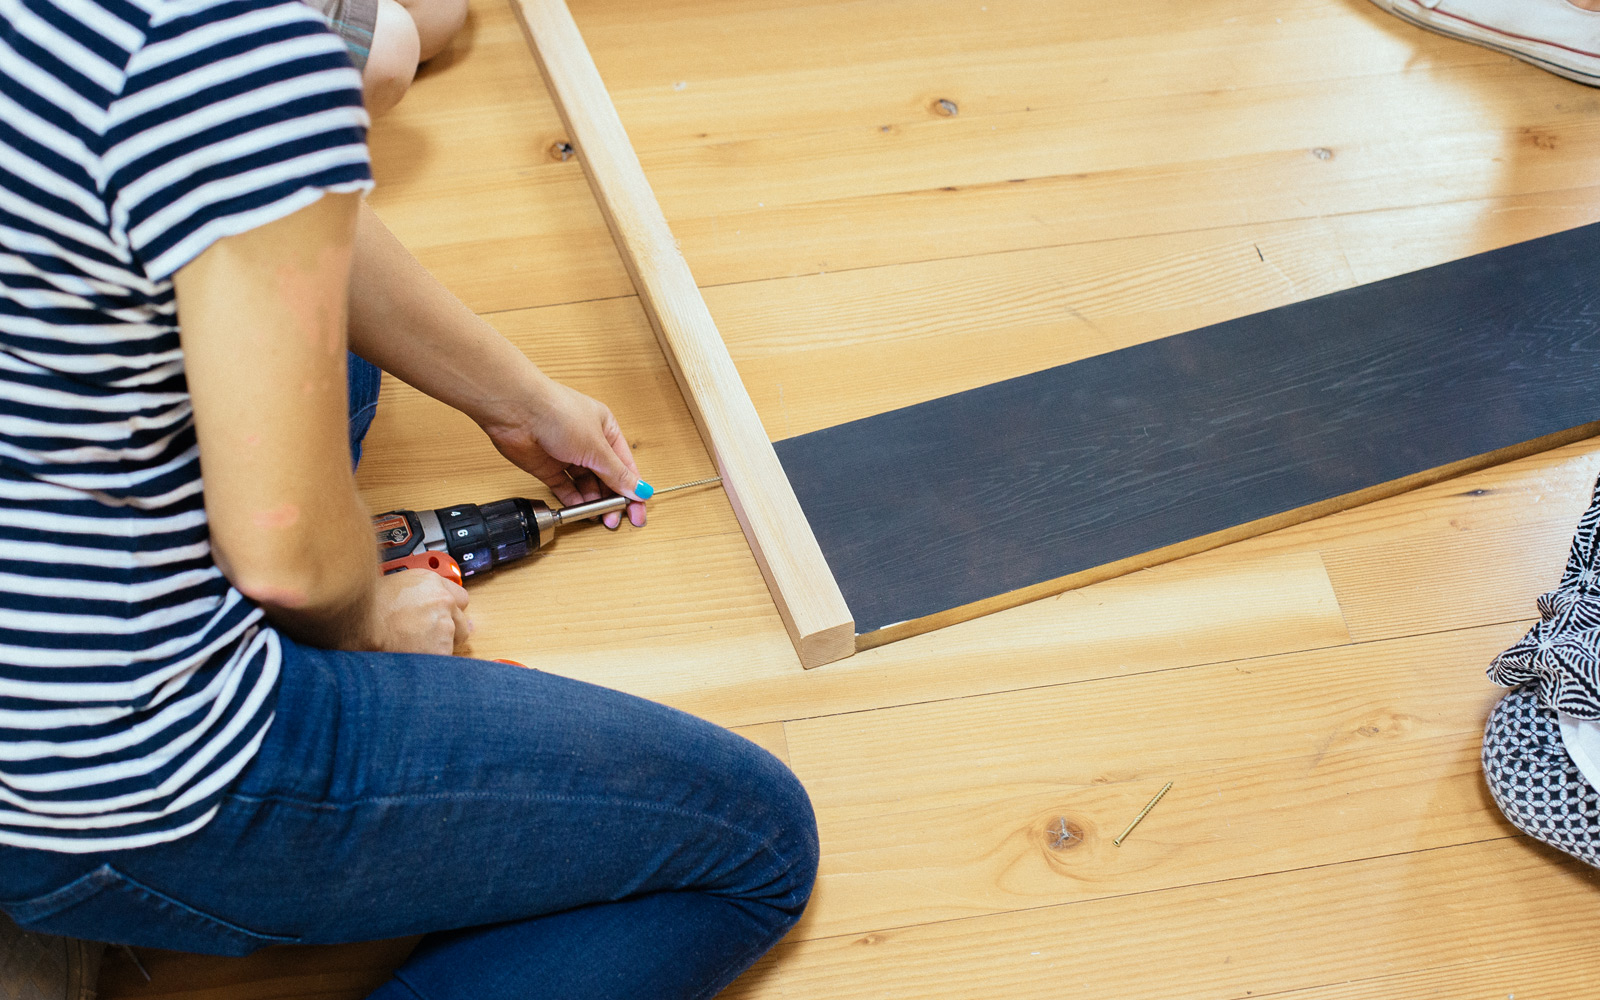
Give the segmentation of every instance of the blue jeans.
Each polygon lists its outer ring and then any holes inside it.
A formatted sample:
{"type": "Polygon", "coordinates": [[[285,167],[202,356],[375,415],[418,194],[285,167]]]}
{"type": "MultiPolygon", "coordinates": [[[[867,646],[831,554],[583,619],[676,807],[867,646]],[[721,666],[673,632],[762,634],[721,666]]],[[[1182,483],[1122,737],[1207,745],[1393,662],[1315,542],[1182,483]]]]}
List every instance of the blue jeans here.
{"type": "Polygon", "coordinates": [[[228,790],[216,819],[199,831],[173,843],[93,856],[0,847],[0,906],[28,930],[142,946],[239,956],[271,943],[335,943],[427,933],[416,952],[374,996],[376,1000],[538,998],[704,998],[713,996],[777,942],[799,917],[811,892],[818,852],[815,823],[805,791],[782,763],[743,738],[684,713],[625,694],[532,670],[462,658],[323,651],[286,640],[275,720],[256,759],[228,790]]]}
{"type": "Polygon", "coordinates": [[[348,355],[347,377],[349,408],[349,438],[353,464],[358,465],[362,454],[362,443],[374,419],[379,400],[382,372],[378,367],[352,353],[348,355]]]}

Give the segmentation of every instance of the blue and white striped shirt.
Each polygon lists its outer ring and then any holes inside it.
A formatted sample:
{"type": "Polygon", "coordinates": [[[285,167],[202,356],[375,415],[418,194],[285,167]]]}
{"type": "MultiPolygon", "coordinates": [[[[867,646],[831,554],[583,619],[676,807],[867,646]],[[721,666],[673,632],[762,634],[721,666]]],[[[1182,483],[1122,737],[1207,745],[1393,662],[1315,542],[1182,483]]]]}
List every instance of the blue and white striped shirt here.
{"type": "Polygon", "coordinates": [[[73,852],[125,849],[176,839],[208,822],[226,785],[249,763],[271,721],[279,667],[279,641],[256,607],[230,586],[212,561],[195,436],[179,341],[172,275],[216,240],[279,219],[330,192],[370,187],[359,79],[337,37],[300,0],[0,0],[0,643],[0,844],[73,852]]]}

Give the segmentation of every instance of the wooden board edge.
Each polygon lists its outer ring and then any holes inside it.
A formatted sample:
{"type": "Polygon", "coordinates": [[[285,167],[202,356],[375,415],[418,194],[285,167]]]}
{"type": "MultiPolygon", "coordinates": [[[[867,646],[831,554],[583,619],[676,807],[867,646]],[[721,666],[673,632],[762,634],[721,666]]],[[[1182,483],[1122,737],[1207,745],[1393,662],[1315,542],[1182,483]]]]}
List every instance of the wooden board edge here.
{"type": "Polygon", "coordinates": [[[853,618],[654,195],[565,0],[512,0],[528,42],[643,306],[718,473],[801,663],[807,669],[851,655],[855,650],[853,618]]]}
{"type": "Polygon", "coordinates": [[[1600,420],[1530,441],[1473,457],[1185,541],[917,619],[912,619],[856,636],[856,651],[866,650],[1169,562],[1177,559],[1373,502],[1470,473],[1600,435],[1600,420]]]}

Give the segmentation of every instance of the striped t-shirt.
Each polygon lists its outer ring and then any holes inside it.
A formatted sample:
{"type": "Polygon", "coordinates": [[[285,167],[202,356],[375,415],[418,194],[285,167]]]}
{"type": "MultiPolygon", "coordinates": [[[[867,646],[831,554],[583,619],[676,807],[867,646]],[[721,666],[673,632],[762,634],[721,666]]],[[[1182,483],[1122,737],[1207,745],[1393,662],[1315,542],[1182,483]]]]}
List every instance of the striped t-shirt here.
{"type": "Polygon", "coordinates": [[[317,14],[298,0],[0,0],[0,730],[0,844],[73,852],[131,848],[176,839],[209,821],[225,787],[250,761],[271,721],[280,659],[278,639],[254,606],[231,587],[211,560],[198,454],[179,341],[172,275],[214,242],[288,215],[329,191],[360,191],[371,185],[359,80],[342,45],[317,14]]]}

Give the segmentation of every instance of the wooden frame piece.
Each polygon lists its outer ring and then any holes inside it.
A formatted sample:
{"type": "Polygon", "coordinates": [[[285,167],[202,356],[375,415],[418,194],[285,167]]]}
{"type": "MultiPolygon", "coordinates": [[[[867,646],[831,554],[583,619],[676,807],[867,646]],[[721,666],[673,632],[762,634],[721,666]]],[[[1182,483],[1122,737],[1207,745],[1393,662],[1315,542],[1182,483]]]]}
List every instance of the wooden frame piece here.
{"type": "Polygon", "coordinates": [[[654,195],[592,59],[564,0],[515,0],[525,33],[643,306],[672,369],[803,666],[809,668],[849,656],[855,651],[855,625],[837,584],[654,195]]]}

